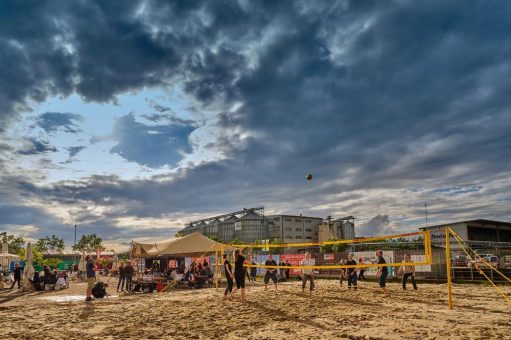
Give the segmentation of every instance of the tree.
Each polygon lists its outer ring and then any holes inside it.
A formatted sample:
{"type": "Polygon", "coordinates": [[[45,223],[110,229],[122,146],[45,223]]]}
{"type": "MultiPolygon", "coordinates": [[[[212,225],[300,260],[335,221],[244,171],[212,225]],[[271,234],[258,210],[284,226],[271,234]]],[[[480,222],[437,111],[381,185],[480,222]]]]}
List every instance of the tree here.
{"type": "Polygon", "coordinates": [[[34,246],[37,250],[43,253],[57,254],[61,254],[64,252],[65,246],[64,240],[59,238],[55,235],[50,236],[52,237],[47,236],[38,240],[34,246]]]}
{"type": "MultiPolygon", "coordinates": [[[[324,253],[333,253],[342,252],[346,250],[347,246],[347,244],[343,244],[337,244],[323,245],[320,247],[320,251],[324,253]]],[[[336,241],[340,240],[338,239],[332,238],[334,239],[328,239],[327,242],[336,241]]]]}
{"type": "Polygon", "coordinates": [[[234,238],[230,243],[230,244],[234,245],[243,244],[238,238],[234,238]]]}
{"type": "Polygon", "coordinates": [[[48,247],[46,242],[46,238],[40,238],[34,245],[34,250],[36,250],[39,252],[43,253],[47,253],[48,251],[48,247]]]}
{"type": "MultiPolygon", "coordinates": [[[[33,255],[33,262],[41,263],[40,262],[42,259],[43,261],[43,254],[38,250],[34,248],[32,249],[33,255]]],[[[26,250],[27,249],[23,248],[18,252],[18,257],[19,255],[21,259],[26,260],[26,250]]]]}
{"type": "Polygon", "coordinates": [[[72,249],[76,251],[80,251],[88,253],[92,253],[97,250],[95,249],[102,248],[103,248],[102,243],[102,238],[98,236],[95,234],[92,234],[88,235],[83,235],[77,243],[77,244],[72,247],[72,249]]]}
{"type": "MultiPolygon", "coordinates": [[[[282,240],[279,238],[275,238],[269,242],[271,243],[270,244],[276,245],[280,245],[283,244],[282,240]]],[[[276,248],[270,248],[270,252],[277,254],[283,253],[282,252],[283,247],[278,247],[276,248]]]]}
{"type": "Polygon", "coordinates": [[[50,239],[50,237],[46,237],[46,242],[48,246],[48,249],[51,254],[61,254],[63,253],[65,248],[65,244],[63,239],[59,238],[55,235],[52,235],[50,239]]]}
{"type": "Polygon", "coordinates": [[[0,235],[0,243],[7,243],[9,248],[9,252],[13,254],[15,254],[19,253],[22,248],[23,250],[23,246],[25,242],[23,238],[22,237],[18,237],[12,234],[7,234],[7,232],[1,232],[0,235]]]}
{"type": "Polygon", "coordinates": [[[209,236],[207,237],[216,242],[222,243],[221,242],[221,240],[216,236],[209,236]]]}

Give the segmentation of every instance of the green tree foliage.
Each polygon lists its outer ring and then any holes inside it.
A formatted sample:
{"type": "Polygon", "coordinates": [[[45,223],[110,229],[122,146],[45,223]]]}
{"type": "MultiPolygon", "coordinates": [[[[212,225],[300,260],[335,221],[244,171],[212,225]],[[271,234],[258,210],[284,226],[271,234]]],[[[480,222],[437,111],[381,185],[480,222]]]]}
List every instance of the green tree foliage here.
{"type": "Polygon", "coordinates": [[[34,245],[34,250],[36,250],[39,252],[43,253],[47,253],[48,251],[48,247],[46,243],[46,238],[40,238],[34,245]]]}
{"type": "Polygon", "coordinates": [[[16,237],[15,235],[11,234],[7,234],[7,232],[1,232],[0,235],[0,247],[2,243],[7,243],[9,247],[9,252],[12,254],[16,254],[20,252],[23,248],[25,242],[23,238],[21,237],[16,237]]]}
{"type": "Polygon", "coordinates": [[[118,258],[119,262],[127,262],[129,259],[129,252],[123,252],[118,254],[118,258]]]}
{"type": "Polygon", "coordinates": [[[235,245],[240,244],[244,244],[237,238],[235,238],[229,243],[235,245]]]}
{"type": "MultiPolygon", "coordinates": [[[[43,254],[38,250],[34,248],[32,248],[33,257],[33,261],[39,263],[43,260],[43,254]]],[[[26,250],[27,249],[23,248],[18,252],[18,256],[23,260],[26,260],[26,250]]]]}
{"type": "Polygon", "coordinates": [[[207,237],[216,242],[222,243],[221,242],[221,240],[216,236],[209,236],[207,237]]]}
{"type": "Polygon", "coordinates": [[[47,236],[43,238],[41,238],[35,243],[34,247],[39,251],[43,253],[57,254],[61,254],[64,252],[65,246],[64,240],[59,238],[55,235],[50,236],[52,237],[47,236]]]}
{"type": "Polygon", "coordinates": [[[47,266],[51,269],[53,269],[57,268],[60,263],[63,262],[61,259],[57,258],[46,258],[36,262],[42,266],[47,266]]]}
{"type": "Polygon", "coordinates": [[[90,234],[88,235],[83,235],[77,243],[77,244],[73,246],[73,250],[78,251],[83,251],[90,254],[91,253],[95,252],[97,248],[103,248],[102,243],[102,238],[98,236],[95,234],[90,234]]]}
{"type": "MultiPolygon", "coordinates": [[[[320,247],[320,251],[323,253],[333,253],[342,252],[346,250],[347,248],[347,244],[337,244],[333,245],[323,245],[320,247]]],[[[327,240],[328,242],[333,241],[337,241],[340,239],[334,239],[329,239],[327,240]]]]}

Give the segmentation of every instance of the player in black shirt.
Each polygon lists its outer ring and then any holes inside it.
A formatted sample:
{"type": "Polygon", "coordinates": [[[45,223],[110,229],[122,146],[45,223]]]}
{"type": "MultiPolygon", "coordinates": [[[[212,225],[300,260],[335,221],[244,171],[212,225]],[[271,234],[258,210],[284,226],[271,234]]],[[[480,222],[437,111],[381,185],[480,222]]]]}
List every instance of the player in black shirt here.
{"type": "Polygon", "coordinates": [[[223,254],[224,263],[224,267],[226,279],[227,281],[227,285],[226,289],[224,293],[224,299],[232,292],[233,286],[233,282],[234,276],[232,272],[232,267],[230,263],[227,258],[227,254],[223,254]]]}
{"type": "Polygon", "coordinates": [[[239,289],[241,293],[241,299],[244,300],[245,298],[245,271],[244,264],[247,262],[245,258],[241,253],[240,249],[236,249],[234,255],[235,253],[235,264],[234,277],[236,285],[229,297],[231,299],[239,289]]]}
{"type": "MultiPolygon", "coordinates": [[[[377,275],[379,279],[379,284],[382,289],[386,297],[387,295],[386,282],[388,274],[388,270],[386,266],[379,267],[377,275]]],[[[382,250],[378,250],[376,251],[376,255],[378,258],[378,264],[386,264],[386,262],[384,258],[383,259],[383,254],[382,250]]]]}
{"type": "MultiPolygon", "coordinates": [[[[278,282],[277,275],[277,269],[275,268],[266,268],[266,272],[264,278],[265,290],[267,290],[267,285],[270,279],[271,278],[275,285],[275,290],[278,290],[277,285],[277,280],[278,282]]],[[[269,255],[268,259],[265,263],[265,266],[277,266],[277,264],[275,260],[274,261],[272,255],[269,255]]]]}
{"type": "MultiPolygon", "coordinates": [[[[348,285],[348,289],[351,289],[352,284],[353,285],[355,290],[357,289],[357,275],[356,268],[347,268],[348,285]]],[[[357,264],[355,260],[353,259],[353,255],[354,254],[350,253],[348,258],[347,265],[355,265],[357,264]]]]}

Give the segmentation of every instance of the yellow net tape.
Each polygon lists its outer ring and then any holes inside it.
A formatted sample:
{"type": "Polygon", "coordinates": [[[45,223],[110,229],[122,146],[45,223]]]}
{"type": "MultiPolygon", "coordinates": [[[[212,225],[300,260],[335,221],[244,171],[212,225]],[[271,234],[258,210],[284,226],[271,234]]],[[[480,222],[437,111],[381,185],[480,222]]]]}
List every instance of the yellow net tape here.
{"type": "Polygon", "coordinates": [[[320,242],[298,243],[292,243],[270,244],[229,244],[229,246],[240,248],[274,248],[297,247],[310,247],[326,245],[348,244],[355,243],[362,243],[379,241],[386,240],[394,238],[409,237],[414,236],[423,236],[424,241],[429,235],[429,233],[425,231],[420,231],[422,232],[418,232],[399,234],[395,235],[372,237],[368,237],[349,240],[340,240],[320,242]]]}
{"type": "Polygon", "coordinates": [[[360,238],[351,240],[340,240],[321,242],[299,243],[267,244],[259,244],[255,245],[249,244],[242,244],[238,245],[234,244],[227,245],[229,246],[240,248],[274,248],[297,247],[309,247],[331,245],[361,243],[380,241],[398,238],[417,236],[422,236],[422,239],[425,251],[425,261],[418,262],[396,263],[374,264],[370,263],[353,265],[340,264],[320,265],[315,265],[301,266],[297,265],[287,266],[268,266],[260,264],[244,264],[244,267],[286,269],[329,269],[352,268],[392,267],[409,266],[432,265],[432,253],[431,248],[430,235],[428,231],[419,231],[421,232],[416,232],[393,235],[360,238]]]}
{"type": "MultiPolygon", "coordinates": [[[[482,274],[493,286],[502,297],[511,305],[511,299],[490,279],[478,265],[476,265],[476,268],[480,274],[482,274]]],[[[469,249],[473,251],[461,238],[459,235],[450,228],[449,229],[449,230],[454,236],[457,242],[458,242],[462,249],[468,257],[472,260],[472,258],[466,250],[462,243],[464,243],[469,249]]],[[[491,264],[487,262],[483,259],[476,253],[474,252],[480,259],[492,268],[493,268],[500,274],[509,281],[509,279],[499,271],[494,268],[491,264]]]]}

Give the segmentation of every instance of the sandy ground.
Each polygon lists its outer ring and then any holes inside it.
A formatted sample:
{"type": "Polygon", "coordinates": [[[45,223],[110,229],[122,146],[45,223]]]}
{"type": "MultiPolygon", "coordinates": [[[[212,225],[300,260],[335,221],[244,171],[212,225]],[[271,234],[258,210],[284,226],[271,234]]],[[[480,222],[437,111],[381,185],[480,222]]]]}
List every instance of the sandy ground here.
{"type": "MultiPolygon", "coordinates": [[[[177,290],[159,294],[117,294],[113,288],[108,290],[116,296],[90,303],[84,303],[85,283],[72,283],[70,289],[55,292],[21,293],[8,290],[0,291],[0,339],[219,339],[294,339],[341,339],[511,339],[511,306],[491,287],[483,285],[454,285],[454,310],[447,309],[446,284],[421,284],[418,291],[402,291],[397,283],[389,283],[391,297],[385,298],[374,282],[361,282],[358,291],[348,291],[345,285],[342,289],[336,281],[318,280],[317,289],[311,297],[299,295],[301,288],[299,282],[280,284],[277,292],[272,289],[265,292],[263,283],[248,284],[247,301],[222,301],[223,289],[177,290]]],[[[506,292],[511,297],[511,288],[507,287],[506,292]]]]}

